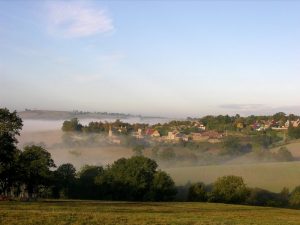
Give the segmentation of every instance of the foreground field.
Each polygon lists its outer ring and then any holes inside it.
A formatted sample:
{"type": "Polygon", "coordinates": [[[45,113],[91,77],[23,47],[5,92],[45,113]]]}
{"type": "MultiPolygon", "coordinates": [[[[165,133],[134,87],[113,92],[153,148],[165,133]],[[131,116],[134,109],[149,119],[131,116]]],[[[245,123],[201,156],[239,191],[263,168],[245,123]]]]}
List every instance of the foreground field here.
{"type": "Polygon", "coordinates": [[[201,181],[208,184],[213,182],[219,177],[227,175],[233,175],[242,176],[244,180],[249,187],[256,187],[263,188],[268,190],[277,192],[281,191],[283,187],[287,187],[291,190],[296,186],[300,185],[300,161],[296,162],[265,163],[246,164],[236,165],[216,165],[208,166],[188,167],[164,169],[169,173],[176,183],[178,185],[183,185],[190,181],[191,182],[197,182],[201,181]]]}
{"type": "Polygon", "coordinates": [[[129,203],[115,202],[77,201],[59,201],[57,202],[50,201],[46,202],[29,203],[7,202],[0,202],[0,224],[10,225],[13,224],[37,224],[50,225],[54,224],[58,225],[69,224],[90,224],[113,225],[118,224],[143,225],[147,224],[156,225],[172,224],[185,225],[200,225],[204,224],[209,225],[236,225],[241,224],[270,225],[276,225],[299,224],[300,218],[300,211],[288,209],[283,209],[260,207],[229,205],[206,203],[129,203]]]}

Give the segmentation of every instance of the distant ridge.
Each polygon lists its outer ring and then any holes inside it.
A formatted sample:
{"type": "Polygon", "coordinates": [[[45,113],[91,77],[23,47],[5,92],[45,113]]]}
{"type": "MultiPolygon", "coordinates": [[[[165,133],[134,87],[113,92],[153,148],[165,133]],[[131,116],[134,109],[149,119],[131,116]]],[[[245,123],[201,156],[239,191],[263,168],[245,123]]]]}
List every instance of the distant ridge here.
{"type": "Polygon", "coordinates": [[[78,110],[70,111],[65,111],[43,110],[37,110],[25,109],[27,110],[18,112],[18,114],[22,119],[43,120],[63,120],[70,119],[75,117],[79,119],[102,119],[106,118],[117,119],[126,119],[135,117],[144,118],[159,118],[163,119],[165,117],[146,116],[129,114],[121,113],[99,112],[77,111],[78,110]]]}

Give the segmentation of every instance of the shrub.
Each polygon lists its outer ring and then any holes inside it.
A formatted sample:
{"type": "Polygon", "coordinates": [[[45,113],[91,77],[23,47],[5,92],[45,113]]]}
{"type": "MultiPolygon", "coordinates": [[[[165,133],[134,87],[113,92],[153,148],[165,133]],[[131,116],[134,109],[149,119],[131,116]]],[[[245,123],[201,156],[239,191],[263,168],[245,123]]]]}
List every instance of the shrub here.
{"type": "Polygon", "coordinates": [[[207,201],[208,197],[208,195],[205,184],[203,183],[195,183],[189,187],[188,196],[188,201],[196,201],[203,202],[207,201]]]}
{"type": "Polygon", "coordinates": [[[297,186],[291,193],[289,200],[289,203],[291,207],[299,208],[300,206],[300,186],[297,186]]]}
{"type": "Polygon", "coordinates": [[[284,188],[281,193],[277,193],[271,192],[270,191],[258,188],[254,188],[250,190],[250,193],[246,201],[246,203],[250,205],[263,206],[268,206],[277,207],[286,206],[288,202],[288,189],[284,188]]]}
{"type": "Polygon", "coordinates": [[[232,203],[244,203],[249,193],[249,191],[244,182],[242,177],[232,176],[225,176],[217,179],[217,181],[213,184],[213,188],[211,194],[210,192],[209,201],[213,202],[232,203]]]}

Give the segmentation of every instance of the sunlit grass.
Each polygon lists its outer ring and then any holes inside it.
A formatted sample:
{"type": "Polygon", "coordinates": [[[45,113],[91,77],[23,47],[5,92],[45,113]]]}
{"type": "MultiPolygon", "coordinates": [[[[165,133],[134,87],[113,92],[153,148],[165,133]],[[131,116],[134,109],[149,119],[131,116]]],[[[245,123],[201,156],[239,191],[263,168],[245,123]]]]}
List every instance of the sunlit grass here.
{"type": "Polygon", "coordinates": [[[54,224],[58,225],[67,224],[107,224],[111,225],[116,224],[144,225],[148,224],[155,225],[171,224],[186,225],[195,224],[193,225],[206,224],[214,225],[237,224],[271,224],[275,225],[290,224],[299,224],[300,218],[300,211],[288,209],[284,209],[231,205],[204,203],[137,203],[115,202],[79,201],[49,201],[45,202],[22,203],[18,202],[0,202],[0,224],[35,224],[50,225],[54,224]]]}
{"type": "Polygon", "coordinates": [[[279,192],[283,187],[287,187],[291,190],[296,186],[300,185],[300,161],[296,162],[284,162],[262,163],[247,164],[231,165],[219,165],[205,166],[185,167],[177,168],[165,169],[173,178],[177,185],[185,185],[188,181],[195,182],[200,182],[210,183],[215,181],[219,177],[227,175],[234,175],[243,177],[246,184],[250,187],[257,187],[266,189],[272,191],[279,192]]]}

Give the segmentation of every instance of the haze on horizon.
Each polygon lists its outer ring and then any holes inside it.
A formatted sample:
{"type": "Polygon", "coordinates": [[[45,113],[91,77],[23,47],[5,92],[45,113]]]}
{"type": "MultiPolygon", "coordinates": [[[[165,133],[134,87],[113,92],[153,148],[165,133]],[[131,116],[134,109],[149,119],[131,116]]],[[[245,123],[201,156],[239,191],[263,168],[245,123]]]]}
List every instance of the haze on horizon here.
{"type": "Polygon", "coordinates": [[[75,110],[120,112],[147,115],[170,116],[178,117],[211,114],[269,114],[279,111],[300,114],[300,106],[298,102],[300,77],[300,31],[299,27],[300,15],[300,2],[291,1],[141,1],[34,1],[0,1],[0,106],[18,110],[28,108],[62,110],[75,110]]]}

